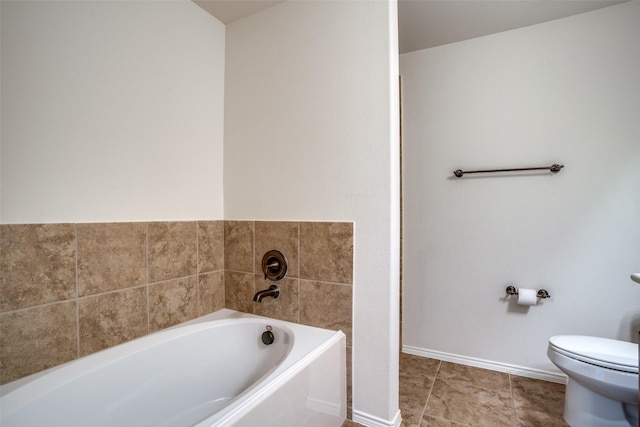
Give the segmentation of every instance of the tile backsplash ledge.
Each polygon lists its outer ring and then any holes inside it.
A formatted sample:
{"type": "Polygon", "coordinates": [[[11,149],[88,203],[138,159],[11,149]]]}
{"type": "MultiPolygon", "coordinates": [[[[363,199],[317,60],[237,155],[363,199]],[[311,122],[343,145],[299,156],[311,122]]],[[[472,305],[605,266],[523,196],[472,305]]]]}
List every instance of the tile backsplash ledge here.
{"type": "Polygon", "coordinates": [[[314,326],[343,330],[351,346],[353,267],[353,222],[332,222],[210,221],[0,225],[0,385],[25,376],[224,308],[232,309],[314,326]],[[262,256],[269,249],[280,249],[290,261],[287,277],[278,283],[282,292],[278,299],[267,298],[260,304],[251,301],[256,291],[269,287],[260,269],[262,256]]]}

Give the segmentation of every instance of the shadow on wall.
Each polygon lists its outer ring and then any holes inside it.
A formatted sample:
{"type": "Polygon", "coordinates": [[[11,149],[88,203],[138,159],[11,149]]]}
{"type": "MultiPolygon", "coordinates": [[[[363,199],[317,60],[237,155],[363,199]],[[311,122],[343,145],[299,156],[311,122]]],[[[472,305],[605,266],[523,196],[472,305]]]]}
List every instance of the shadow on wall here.
{"type": "Polygon", "coordinates": [[[619,328],[618,333],[618,337],[620,340],[633,342],[638,343],[640,339],[639,337],[640,331],[640,313],[634,312],[630,312],[625,314],[619,328]]]}

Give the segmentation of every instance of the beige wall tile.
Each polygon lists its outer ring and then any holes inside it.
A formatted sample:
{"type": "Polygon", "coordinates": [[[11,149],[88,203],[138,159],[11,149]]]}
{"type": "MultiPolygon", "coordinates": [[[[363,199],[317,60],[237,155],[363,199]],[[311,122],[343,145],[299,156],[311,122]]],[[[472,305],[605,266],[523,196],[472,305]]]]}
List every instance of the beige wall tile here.
{"type": "Polygon", "coordinates": [[[0,291],[0,311],[16,309],[70,299],[76,297],[76,259],[75,226],[71,224],[36,224],[32,225],[0,225],[0,272],[2,287],[0,291]]]}
{"type": "Polygon", "coordinates": [[[22,377],[67,362],[78,357],[76,304],[75,300],[57,303],[0,314],[0,367],[0,383],[4,384],[22,377]]]}
{"type": "Polygon", "coordinates": [[[193,276],[160,283],[149,286],[149,333],[162,329],[193,319],[197,317],[197,277],[193,276]]]}
{"type": "Polygon", "coordinates": [[[248,313],[253,313],[253,297],[256,291],[255,288],[255,275],[252,273],[242,273],[231,271],[225,271],[225,307],[229,309],[240,311],[248,313]]]}
{"type": "Polygon", "coordinates": [[[78,303],[79,309],[79,322],[80,356],[84,356],[148,334],[147,305],[147,292],[146,287],[138,287],[79,299],[78,303]]]}
{"type": "Polygon", "coordinates": [[[299,222],[277,222],[257,221],[255,224],[255,271],[257,274],[262,272],[262,258],[267,251],[274,249],[281,251],[286,257],[288,262],[288,266],[287,277],[299,278],[299,264],[298,260],[299,244],[299,222]]]}
{"type": "Polygon", "coordinates": [[[0,292],[0,330],[0,362],[3,368],[0,377],[3,383],[134,338],[192,319],[224,307],[240,311],[331,329],[343,329],[350,344],[351,333],[353,242],[353,223],[319,223],[231,221],[90,224],[0,225],[0,270],[3,286],[0,292]],[[288,277],[277,283],[283,292],[277,300],[268,298],[259,304],[253,301],[254,293],[273,283],[263,279],[260,267],[262,252],[275,248],[283,251],[289,260],[288,277]],[[299,281],[300,274],[323,279],[299,281]],[[76,295],[76,274],[81,295],[76,295]],[[64,303],[50,303],[66,299],[75,299],[64,303]],[[15,310],[29,305],[38,307],[15,310]],[[304,254],[309,262],[303,266],[304,254]]]}
{"type": "Polygon", "coordinates": [[[230,270],[254,273],[254,221],[225,221],[225,250],[224,248],[225,255],[224,259],[225,269],[230,270]]]}
{"type": "Polygon", "coordinates": [[[295,278],[285,278],[276,282],[265,280],[262,275],[258,274],[255,277],[256,291],[267,289],[273,284],[277,285],[280,289],[280,293],[277,299],[268,297],[263,299],[261,303],[253,302],[254,313],[260,315],[276,319],[299,323],[299,279],[295,278]]]}
{"type": "Polygon", "coordinates": [[[199,304],[198,315],[200,316],[225,308],[225,296],[224,271],[220,270],[212,273],[202,274],[198,276],[199,296],[199,304]]]}
{"type": "Polygon", "coordinates": [[[100,224],[78,224],[78,288],[79,296],[84,296],[141,285],[147,283],[146,272],[146,232],[147,224],[141,223],[102,223],[100,224]]]}
{"type": "Polygon", "coordinates": [[[148,224],[148,241],[149,251],[148,255],[149,283],[193,275],[197,274],[197,227],[196,222],[160,222],[148,224]]]}
{"type": "Polygon", "coordinates": [[[198,221],[198,273],[203,273],[220,270],[224,269],[224,221],[198,221]]]}
{"type": "Polygon", "coordinates": [[[345,333],[347,340],[347,345],[351,345],[352,317],[352,287],[348,285],[300,280],[300,323],[332,330],[341,330],[345,333]]]}
{"type": "Polygon", "coordinates": [[[344,222],[335,223],[323,222],[300,222],[300,277],[304,279],[347,284],[352,284],[353,270],[353,224],[344,222]]]}

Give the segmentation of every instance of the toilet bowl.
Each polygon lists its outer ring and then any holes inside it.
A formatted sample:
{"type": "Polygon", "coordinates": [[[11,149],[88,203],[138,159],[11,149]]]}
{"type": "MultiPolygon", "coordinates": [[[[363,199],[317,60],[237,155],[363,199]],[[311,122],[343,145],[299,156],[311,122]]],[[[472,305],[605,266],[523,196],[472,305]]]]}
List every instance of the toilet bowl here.
{"type": "Polygon", "coordinates": [[[550,360],[568,376],[565,400],[564,419],[572,427],[638,427],[638,344],[597,337],[570,335],[550,337],[547,353],[550,360]]]}

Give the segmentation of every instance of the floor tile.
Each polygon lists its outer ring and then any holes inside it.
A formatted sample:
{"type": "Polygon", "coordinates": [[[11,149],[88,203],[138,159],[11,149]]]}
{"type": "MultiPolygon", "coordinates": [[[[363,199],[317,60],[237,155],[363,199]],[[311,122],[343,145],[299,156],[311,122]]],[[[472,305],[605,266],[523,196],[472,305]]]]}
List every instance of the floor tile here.
{"type": "Polygon", "coordinates": [[[498,391],[510,395],[509,373],[500,372],[448,362],[442,362],[440,369],[438,372],[438,378],[451,385],[458,385],[464,387],[471,385],[484,389],[498,391]]]}
{"type": "MultiPolygon", "coordinates": [[[[402,417],[401,427],[569,427],[562,418],[564,403],[565,385],[516,376],[510,374],[401,353],[400,357],[399,388],[400,394],[399,401],[402,417]]],[[[360,427],[360,425],[347,420],[342,427],[360,427]]]]}
{"type": "Polygon", "coordinates": [[[445,379],[438,377],[435,383],[425,411],[425,414],[464,424],[476,426],[507,426],[512,427],[515,423],[515,415],[509,391],[501,390],[490,390],[473,385],[470,381],[465,384],[461,381],[454,381],[450,383],[445,379]]]}
{"type": "Polygon", "coordinates": [[[399,403],[402,413],[417,413],[416,423],[419,424],[421,416],[434,383],[437,374],[440,361],[401,353],[400,362],[399,403]]]}
{"type": "Polygon", "coordinates": [[[422,410],[418,411],[402,410],[401,408],[401,414],[402,418],[401,427],[420,427],[422,419],[422,410]]]}
{"type": "Polygon", "coordinates": [[[430,377],[418,377],[414,378],[401,380],[399,387],[399,404],[401,411],[423,412],[428,398],[433,386],[435,379],[430,377]]]}
{"type": "Polygon", "coordinates": [[[468,425],[459,423],[425,414],[419,427],[468,427],[468,425]]]}
{"type": "Polygon", "coordinates": [[[536,427],[534,426],[565,427],[569,425],[563,420],[564,396],[565,386],[561,384],[527,378],[515,376],[511,376],[511,383],[517,422],[519,426],[536,427]]]}
{"type": "Polygon", "coordinates": [[[438,360],[404,353],[400,353],[400,357],[399,361],[400,367],[400,377],[403,378],[419,376],[430,376],[435,378],[441,363],[442,362],[438,360]]]}

